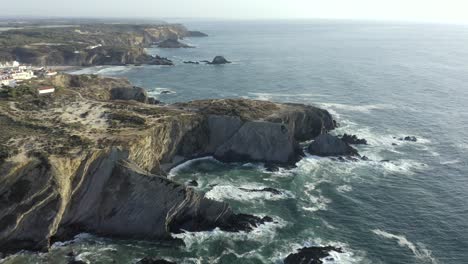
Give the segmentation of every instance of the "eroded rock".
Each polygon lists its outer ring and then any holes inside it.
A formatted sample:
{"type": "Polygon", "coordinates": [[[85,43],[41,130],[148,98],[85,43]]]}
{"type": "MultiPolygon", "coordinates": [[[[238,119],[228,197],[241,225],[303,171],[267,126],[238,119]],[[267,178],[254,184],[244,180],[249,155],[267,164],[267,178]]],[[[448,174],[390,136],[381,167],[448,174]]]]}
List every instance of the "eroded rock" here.
{"type": "Polygon", "coordinates": [[[217,56],[210,62],[209,63],[209,64],[218,65],[223,64],[227,64],[231,63],[231,62],[227,60],[227,59],[222,56],[217,56]]]}
{"type": "Polygon", "coordinates": [[[365,139],[360,139],[355,135],[349,135],[345,133],[340,139],[348,144],[352,144],[356,145],[360,144],[367,145],[367,140],[365,139]]]}
{"type": "Polygon", "coordinates": [[[328,257],[330,252],[333,251],[337,252],[342,253],[342,249],[330,246],[324,247],[306,247],[299,249],[297,253],[290,254],[284,261],[284,264],[321,264],[323,263],[322,259],[328,257]]]}
{"type": "Polygon", "coordinates": [[[322,134],[314,139],[314,141],[309,145],[308,149],[309,153],[314,155],[321,156],[357,156],[358,154],[357,150],[352,147],[348,144],[337,137],[327,134],[322,134]]]}

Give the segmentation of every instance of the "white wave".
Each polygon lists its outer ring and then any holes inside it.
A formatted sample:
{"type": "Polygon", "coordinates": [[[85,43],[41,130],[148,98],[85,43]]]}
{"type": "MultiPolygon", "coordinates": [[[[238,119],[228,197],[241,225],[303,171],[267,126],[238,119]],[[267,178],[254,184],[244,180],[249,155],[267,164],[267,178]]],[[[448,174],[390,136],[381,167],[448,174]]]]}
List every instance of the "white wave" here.
{"type": "Polygon", "coordinates": [[[186,232],[179,234],[172,234],[172,237],[182,239],[188,249],[192,248],[194,246],[198,245],[205,244],[211,241],[226,240],[245,241],[249,240],[252,241],[269,243],[270,241],[274,239],[277,233],[277,229],[285,227],[287,224],[282,218],[275,217],[273,222],[263,224],[249,232],[242,231],[238,232],[229,232],[223,231],[218,228],[211,231],[195,232],[186,232]]]}
{"type": "Polygon", "coordinates": [[[358,105],[343,104],[337,103],[319,103],[319,105],[320,105],[326,109],[329,108],[341,110],[342,110],[365,113],[369,113],[374,110],[387,109],[394,109],[395,107],[394,105],[388,104],[378,104],[358,105]]]}
{"type": "Polygon", "coordinates": [[[55,242],[51,247],[52,249],[66,246],[74,243],[78,243],[83,241],[95,238],[92,234],[86,233],[81,233],[77,235],[76,235],[72,240],[60,242],[55,242]]]}
{"type": "Polygon", "coordinates": [[[307,204],[311,204],[313,206],[302,206],[302,209],[306,211],[313,212],[326,210],[328,206],[328,205],[333,201],[323,196],[319,190],[318,194],[311,194],[306,192],[305,194],[308,198],[310,200],[306,201],[307,204]]]}
{"type": "Polygon", "coordinates": [[[423,243],[417,243],[415,244],[408,240],[405,236],[392,234],[385,231],[378,229],[374,229],[376,230],[372,230],[373,233],[381,237],[389,239],[393,239],[397,241],[398,245],[402,247],[406,247],[411,250],[415,257],[420,260],[424,261],[426,263],[431,263],[435,264],[439,262],[432,256],[432,252],[429,250],[427,248],[423,243]]]}
{"type": "Polygon", "coordinates": [[[251,96],[248,97],[259,100],[271,100],[276,98],[280,98],[282,99],[286,97],[304,98],[313,97],[325,97],[326,95],[317,94],[313,93],[301,93],[297,94],[289,93],[264,93],[252,92],[247,93],[251,96]]]}
{"type": "Polygon", "coordinates": [[[352,186],[348,185],[341,185],[336,188],[338,192],[343,193],[349,192],[352,191],[352,186]]]}
{"type": "Polygon", "coordinates": [[[325,107],[335,108],[333,109],[348,111],[364,113],[369,113],[372,111],[376,110],[391,109],[395,109],[395,106],[390,104],[373,104],[353,105],[349,104],[329,103],[323,103],[321,104],[325,107]]]}
{"type": "Polygon", "coordinates": [[[406,175],[412,175],[418,171],[426,170],[428,167],[427,165],[418,161],[409,159],[398,159],[384,162],[377,152],[367,151],[360,153],[367,156],[371,159],[367,161],[360,160],[349,162],[343,162],[330,158],[319,157],[311,155],[307,155],[300,161],[296,164],[296,168],[292,170],[293,173],[302,175],[306,175],[317,182],[318,177],[323,180],[328,180],[342,184],[343,179],[347,184],[350,179],[358,178],[362,178],[362,169],[377,171],[381,171],[382,174],[395,173],[406,175]]]}
{"type": "Polygon", "coordinates": [[[386,162],[372,162],[370,163],[383,169],[387,172],[398,173],[405,175],[411,175],[415,173],[415,170],[422,170],[427,168],[427,165],[423,163],[412,160],[404,159],[399,160],[386,162]]]}
{"type": "Polygon", "coordinates": [[[457,164],[461,162],[461,160],[459,159],[456,159],[452,160],[443,161],[439,164],[445,165],[448,165],[457,164]]]}
{"type": "Polygon", "coordinates": [[[218,162],[218,163],[220,162],[213,157],[211,156],[207,156],[209,157],[205,157],[194,159],[189,160],[178,165],[174,167],[170,170],[168,174],[168,178],[172,178],[176,176],[181,170],[184,170],[190,167],[195,163],[201,161],[209,161],[218,162]]]}
{"type": "Polygon", "coordinates": [[[283,190],[279,190],[282,194],[275,194],[270,192],[262,191],[250,191],[242,190],[241,188],[250,190],[255,189],[262,189],[266,187],[252,184],[248,185],[237,186],[227,185],[219,185],[215,186],[209,191],[205,195],[205,197],[214,200],[220,201],[229,200],[246,201],[251,202],[255,202],[259,200],[279,200],[291,198],[294,198],[294,195],[288,191],[283,190]]]}
{"type": "Polygon", "coordinates": [[[162,93],[170,94],[174,94],[177,92],[175,91],[174,90],[169,88],[157,87],[158,88],[154,88],[154,93],[164,94],[162,93]]]}

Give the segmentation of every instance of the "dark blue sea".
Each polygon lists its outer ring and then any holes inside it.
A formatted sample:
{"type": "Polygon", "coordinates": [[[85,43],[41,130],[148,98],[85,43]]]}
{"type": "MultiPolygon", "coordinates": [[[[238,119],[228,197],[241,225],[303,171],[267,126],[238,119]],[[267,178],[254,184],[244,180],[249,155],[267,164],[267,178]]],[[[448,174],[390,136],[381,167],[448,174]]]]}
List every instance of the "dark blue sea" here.
{"type": "Polygon", "coordinates": [[[134,85],[145,87],[150,94],[167,103],[206,98],[226,98],[239,97],[286,102],[311,104],[330,110],[340,125],[335,134],[350,133],[366,139],[370,145],[357,147],[361,154],[369,157],[371,161],[345,162],[309,156],[297,163],[297,168],[269,173],[262,164],[224,164],[210,158],[189,162],[171,171],[170,178],[182,182],[194,179],[200,184],[196,189],[212,199],[229,202],[237,212],[272,216],[278,223],[265,225],[250,233],[202,232],[176,235],[185,241],[186,248],[176,248],[154,243],[138,241],[115,241],[84,234],[77,236],[73,242],[56,244],[51,252],[41,255],[22,253],[4,263],[62,263],[64,254],[72,249],[79,253],[79,258],[94,263],[132,263],[147,255],[185,263],[280,263],[290,253],[303,246],[332,245],[344,248],[344,253],[332,253],[332,257],[323,263],[438,263],[463,264],[468,262],[468,26],[456,25],[390,23],[347,21],[181,21],[190,28],[208,33],[210,37],[184,39],[195,49],[148,49],[150,53],[167,57],[175,62],[176,66],[123,66],[86,68],[75,73],[90,73],[129,78],[134,85]],[[189,60],[210,60],[216,55],[222,55],[234,63],[220,66],[182,64],[189,60]],[[244,192],[239,187],[253,188],[270,187],[283,191],[282,195],[244,192]],[[416,136],[418,142],[404,142],[397,139],[406,136],[416,136]]]}

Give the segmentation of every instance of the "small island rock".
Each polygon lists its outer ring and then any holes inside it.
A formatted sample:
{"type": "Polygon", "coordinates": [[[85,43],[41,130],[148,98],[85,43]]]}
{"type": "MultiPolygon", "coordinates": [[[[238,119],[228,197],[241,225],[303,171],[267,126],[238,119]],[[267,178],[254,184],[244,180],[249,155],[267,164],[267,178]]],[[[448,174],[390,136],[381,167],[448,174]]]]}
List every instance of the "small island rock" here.
{"type": "Polygon", "coordinates": [[[217,56],[210,62],[209,63],[209,64],[218,65],[223,64],[227,64],[231,63],[231,62],[227,60],[227,59],[222,56],[217,56]]]}

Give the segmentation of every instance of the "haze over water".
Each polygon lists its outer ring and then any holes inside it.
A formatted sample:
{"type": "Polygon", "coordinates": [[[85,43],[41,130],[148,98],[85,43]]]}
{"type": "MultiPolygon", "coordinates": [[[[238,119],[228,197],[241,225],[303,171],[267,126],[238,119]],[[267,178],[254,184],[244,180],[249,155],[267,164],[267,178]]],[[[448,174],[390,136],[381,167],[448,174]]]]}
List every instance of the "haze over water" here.
{"type": "Polygon", "coordinates": [[[309,156],[300,161],[295,169],[267,172],[261,164],[224,164],[211,159],[199,160],[173,170],[170,177],[183,183],[194,179],[200,184],[195,188],[210,198],[229,202],[236,210],[251,214],[272,216],[277,223],[263,226],[251,233],[231,234],[219,231],[176,235],[186,241],[187,247],[180,249],[147,242],[131,241],[116,241],[85,235],[79,235],[74,243],[56,245],[51,253],[38,255],[20,254],[10,261],[44,263],[51,262],[61,263],[64,253],[73,248],[81,258],[96,263],[132,263],[146,255],[175,260],[179,263],[278,263],[297,248],[313,245],[334,245],[343,247],[345,254],[334,254],[326,263],[466,263],[468,243],[468,121],[468,27],[452,25],[381,23],[335,21],[308,21],[218,22],[184,21],[188,28],[207,32],[210,37],[186,39],[195,49],[149,49],[150,53],[167,57],[175,62],[177,66],[139,66],[95,67],[81,70],[76,73],[94,73],[129,78],[134,85],[147,88],[149,93],[167,103],[206,98],[243,97],[264,100],[312,104],[328,109],[340,124],[335,134],[350,133],[368,139],[369,145],[358,147],[360,154],[369,157],[370,161],[342,162],[309,156]],[[212,59],[216,55],[222,55],[234,63],[220,66],[183,64],[183,61],[212,59]],[[244,192],[238,187],[253,188],[272,187],[282,191],[282,195],[244,192]],[[417,136],[418,142],[402,142],[397,139],[406,136],[417,136]],[[172,91],[164,95],[160,91],[172,91]]]}

